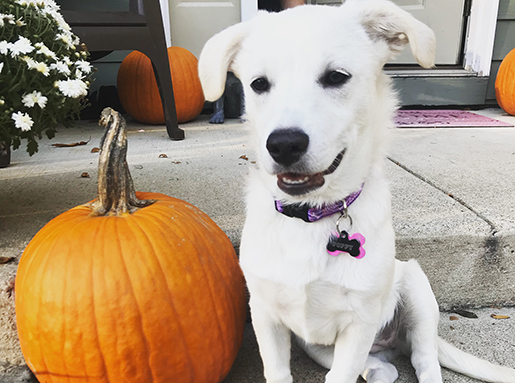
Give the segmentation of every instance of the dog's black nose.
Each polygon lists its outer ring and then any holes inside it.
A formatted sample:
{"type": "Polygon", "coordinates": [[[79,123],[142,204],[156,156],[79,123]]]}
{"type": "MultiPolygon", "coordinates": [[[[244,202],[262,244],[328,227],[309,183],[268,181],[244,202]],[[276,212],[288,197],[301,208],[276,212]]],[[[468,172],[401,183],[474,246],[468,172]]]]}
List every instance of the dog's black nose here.
{"type": "Polygon", "coordinates": [[[266,147],[272,157],[277,163],[285,166],[289,166],[298,161],[307,150],[309,143],[309,136],[299,129],[281,129],[273,132],[269,135],[266,143],[266,147]]]}

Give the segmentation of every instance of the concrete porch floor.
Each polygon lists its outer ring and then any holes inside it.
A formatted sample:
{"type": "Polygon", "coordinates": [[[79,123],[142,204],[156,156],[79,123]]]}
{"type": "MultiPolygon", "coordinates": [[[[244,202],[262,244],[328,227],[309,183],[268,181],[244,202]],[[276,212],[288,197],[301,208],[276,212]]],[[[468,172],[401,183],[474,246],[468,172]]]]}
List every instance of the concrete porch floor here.
{"type": "MultiPolygon", "coordinates": [[[[479,319],[460,318],[450,322],[450,312],[442,311],[440,329],[443,337],[459,347],[496,362],[515,367],[515,310],[508,307],[515,305],[515,185],[513,173],[515,168],[515,128],[485,128],[395,129],[387,167],[392,189],[394,222],[397,237],[398,259],[417,258],[428,275],[442,310],[449,310],[454,307],[473,307],[479,319]],[[510,319],[496,320],[489,316],[494,313],[510,315],[510,319]]],[[[52,218],[70,208],[95,198],[98,154],[91,153],[92,148],[98,146],[103,130],[96,122],[81,121],[74,128],[60,130],[53,140],[42,139],[38,153],[30,158],[23,148],[13,152],[11,166],[0,170],[0,257],[15,257],[14,261],[0,266],[0,382],[6,383],[27,381],[12,322],[13,305],[5,290],[15,273],[19,257],[34,234],[52,218]],[[70,143],[89,140],[87,145],[65,148],[52,147],[53,143],[70,143]]],[[[243,190],[246,174],[256,158],[247,141],[249,126],[231,119],[222,125],[210,125],[204,115],[196,121],[183,125],[187,135],[185,141],[170,141],[163,126],[147,126],[128,120],[129,140],[128,162],[137,190],[160,192],[188,201],[208,213],[226,233],[237,248],[244,217],[243,190]]],[[[232,371],[223,383],[264,382],[257,347],[250,322],[246,329],[243,345],[232,371]]],[[[295,382],[322,382],[325,372],[294,346],[292,364],[295,382]]],[[[399,360],[400,382],[413,382],[415,378],[407,360],[399,360]]],[[[515,124],[515,117],[507,116],[499,110],[493,109],[479,112],[515,124]]],[[[445,370],[444,380],[450,382],[473,382],[445,370]]]]}

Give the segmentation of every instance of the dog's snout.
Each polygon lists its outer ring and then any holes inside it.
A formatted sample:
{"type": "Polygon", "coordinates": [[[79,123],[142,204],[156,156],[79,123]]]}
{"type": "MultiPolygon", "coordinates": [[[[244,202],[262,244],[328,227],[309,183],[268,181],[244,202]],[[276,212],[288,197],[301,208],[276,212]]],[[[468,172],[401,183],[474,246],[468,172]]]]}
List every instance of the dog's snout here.
{"type": "Polygon", "coordinates": [[[309,143],[309,136],[299,129],[281,129],[275,131],[270,134],[267,140],[266,147],[272,158],[279,164],[286,166],[293,164],[298,161],[307,150],[309,143]]]}

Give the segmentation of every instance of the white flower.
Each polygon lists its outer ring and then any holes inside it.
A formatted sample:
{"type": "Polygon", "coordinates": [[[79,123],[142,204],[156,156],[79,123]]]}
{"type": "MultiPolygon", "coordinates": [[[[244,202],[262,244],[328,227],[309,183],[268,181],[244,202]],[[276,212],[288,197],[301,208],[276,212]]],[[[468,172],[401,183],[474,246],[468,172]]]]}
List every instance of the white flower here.
{"type": "Polygon", "coordinates": [[[46,105],[48,98],[42,95],[42,93],[38,91],[32,91],[34,92],[28,94],[24,94],[22,97],[22,102],[25,106],[30,108],[35,106],[36,104],[40,106],[39,107],[43,109],[46,105]]]}
{"type": "Polygon", "coordinates": [[[75,62],[75,65],[83,72],[87,74],[91,73],[92,67],[92,65],[88,62],[84,60],[79,60],[75,62]]]}
{"type": "Polygon", "coordinates": [[[56,70],[60,73],[67,75],[68,75],[71,73],[70,69],[66,63],[62,62],[56,62],[58,63],[54,63],[50,64],[50,69],[56,70]]]}
{"type": "Polygon", "coordinates": [[[38,49],[37,53],[42,54],[55,60],[56,58],[56,54],[47,47],[44,43],[40,42],[38,43],[35,44],[35,45],[38,49]]]}
{"type": "Polygon", "coordinates": [[[29,70],[36,70],[42,73],[46,76],[49,76],[50,72],[50,68],[43,62],[38,62],[27,56],[24,56],[22,59],[25,61],[29,70]]]}
{"type": "Polygon", "coordinates": [[[31,52],[35,49],[34,48],[31,43],[30,40],[22,36],[19,36],[18,40],[9,47],[9,49],[11,52],[11,56],[14,57],[18,56],[20,54],[26,54],[31,52]]]}
{"type": "Polygon", "coordinates": [[[11,46],[13,44],[8,42],[4,40],[2,41],[0,41],[0,53],[3,54],[7,54],[9,50],[9,49],[11,46]]]}
{"type": "Polygon", "coordinates": [[[38,62],[27,56],[23,57],[23,59],[27,64],[29,70],[35,69],[36,70],[40,72],[47,77],[50,73],[50,68],[43,62],[38,62]]]}
{"type": "Polygon", "coordinates": [[[42,0],[41,2],[43,3],[44,7],[45,10],[50,11],[59,11],[60,7],[54,0],[42,0]]]}
{"type": "Polygon", "coordinates": [[[86,77],[79,69],[76,69],[74,78],[82,80],[83,79],[86,77]]]}
{"type": "Polygon", "coordinates": [[[0,13],[0,27],[2,27],[5,25],[5,21],[6,22],[10,24],[15,24],[15,19],[14,15],[8,14],[4,14],[0,13]]]}
{"type": "Polygon", "coordinates": [[[86,83],[79,79],[73,80],[62,80],[55,82],[60,91],[67,97],[76,98],[87,95],[87,88],[88,88],[86,83]]]}
{"type": "Polygon", "coordinates": [[[20,129],[23,131],[30,131],[33,124],[33,120],[31,118],[27,113],[17,112],[16,113],[12,113],[12,116],[11,116],[15,123],[15,127],[20,129]]]}
{"type": "Polygon", "coordinates": [[[69,49],[75,49],[74,42],[75,41],[71,33],[63,32],[65,33],[61,33],[57,34],[55,40],[61,40],[66,43],[69,49]]]}
{"type": "Polygon", "coordinates": [[[22,60],[26,62],[28,69],[34,69],[36,66],[36,61],[32,59],[33,58],[27,56],[23,56],[22,59],[22,60]]]}

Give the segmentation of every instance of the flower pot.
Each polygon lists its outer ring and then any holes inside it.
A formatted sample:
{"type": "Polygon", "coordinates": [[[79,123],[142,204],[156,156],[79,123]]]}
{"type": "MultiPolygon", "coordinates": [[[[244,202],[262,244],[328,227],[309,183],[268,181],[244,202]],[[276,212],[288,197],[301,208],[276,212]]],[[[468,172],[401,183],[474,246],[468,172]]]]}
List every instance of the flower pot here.
{"type": "Polygon", "coordinates": [[[10,163],[11,157],[10,146],[9,146],[4,142],[0,142],[0,168],[2,168],[7,167],[10,163]]]}

